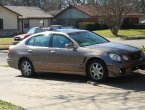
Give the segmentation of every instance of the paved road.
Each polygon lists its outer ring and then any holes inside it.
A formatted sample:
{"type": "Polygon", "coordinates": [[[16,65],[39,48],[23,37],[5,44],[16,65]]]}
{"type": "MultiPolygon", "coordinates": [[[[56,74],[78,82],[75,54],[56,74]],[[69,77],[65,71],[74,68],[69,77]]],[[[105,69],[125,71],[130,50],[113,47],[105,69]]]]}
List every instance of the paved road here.
{"type": "Polygon", "coordinates": [[[90,84],[87,84],[87,80],[85,77],[81,76],[70,75],[54,74],[40,74],[33,78],[25,78],[21,77],[20,72],[16,70],[9,68],[0,67],[0,99],[4,100],[23,107],[29,110],[85,110],[139,110],[144,110],[145,106],[145,72],[137,73],[134,76],[118,78],[113,78],[109,79],[106,83],[101,84],[97,84],[94,86],[90,84]]]}
{"type": "Polygon", "coordinates": [[[0,65],[4,66],[7,65],[7,59],[6,61],[7,57],[7,50],[0,50],[0,65]]]}

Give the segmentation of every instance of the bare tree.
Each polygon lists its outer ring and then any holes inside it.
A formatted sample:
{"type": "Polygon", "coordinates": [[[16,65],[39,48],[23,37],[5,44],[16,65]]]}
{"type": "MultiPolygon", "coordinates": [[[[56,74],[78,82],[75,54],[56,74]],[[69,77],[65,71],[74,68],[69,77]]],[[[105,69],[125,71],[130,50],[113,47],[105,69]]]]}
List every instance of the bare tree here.
{"type": "Polygon", "coordinates": [[[102,14],[103,17],[102,17],[106,25],[110,28],[112,33],[114,34],[112,35],[117,35],[120,28],[124,20],[127,16],[127,14],[131,12],[133,9],[135,0],[97,0],[97,4],[98,8],[102,14]]]}
{"type": "Polygon", "coordinates": [[[137,11],[145,13],[145,0],[137,0],[136,4],[138,5],[136,7],[137,11]]]}

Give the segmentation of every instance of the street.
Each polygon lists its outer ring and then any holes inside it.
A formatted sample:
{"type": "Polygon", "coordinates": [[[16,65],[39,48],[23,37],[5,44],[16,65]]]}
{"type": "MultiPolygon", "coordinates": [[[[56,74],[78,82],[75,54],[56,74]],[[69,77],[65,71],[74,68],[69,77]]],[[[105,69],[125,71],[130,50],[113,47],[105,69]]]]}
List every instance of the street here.
{"type": "MultiPolygon", "coordinates": [[[[83,76],[71,75],[58,74],[46,73],[38,73],[35,77],[31,78],[26,78],[22,77],[20,71],[7,67],[1,67],[7,65],[6,58],[7,60],[7,51],[0,50],[0,99],[23,107],[29,110],[56,110],[60,109],[65,110],[106,110],[104,109],[111,110],[123,110],[127,109],[132,110],[144,110],[145,106],[145,99],[144,101],[145,93],[145,71],[136,71],[133,76],[124,77],[116,78],[110,78],[104,83],[99,83],[89,82],[87,78],[83,76]]],[[[138,47],[145,43],[145,40],[140,40],[135,42],[134,40],[128,41],[124,41],[116,39],[111,39],[111,41],[124,43],[133,45],[138,47]]]]}

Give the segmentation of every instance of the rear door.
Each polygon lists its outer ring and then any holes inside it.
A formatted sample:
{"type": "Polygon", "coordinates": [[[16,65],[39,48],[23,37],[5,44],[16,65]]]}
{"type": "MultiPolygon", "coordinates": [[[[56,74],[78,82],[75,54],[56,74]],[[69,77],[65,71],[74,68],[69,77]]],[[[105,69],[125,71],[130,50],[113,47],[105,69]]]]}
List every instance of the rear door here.
{"type": "Polygon", "coordinates": [[[50,48],[49,46],[50,36],[49,36],[42,34],[40,35],[38,35],[31,38],[27,43],[28,47],[27,49],[29,56],[29,57],[33,63],[35,70],[40,71],[46,71],[46,72],[50,70],[50,48]]]}

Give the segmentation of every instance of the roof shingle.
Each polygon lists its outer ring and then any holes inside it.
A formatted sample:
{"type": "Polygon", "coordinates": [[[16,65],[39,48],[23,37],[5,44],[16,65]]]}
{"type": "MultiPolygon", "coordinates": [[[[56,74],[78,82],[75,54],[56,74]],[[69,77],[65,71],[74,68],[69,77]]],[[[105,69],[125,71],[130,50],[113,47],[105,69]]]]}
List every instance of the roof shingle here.
{"type": "Polygon", "coordinates": [[[23,16],[20,18],[52,18],[53,17],[50,13],[45,11],[38,7],[33,7],[35,6],[31,7],[33,6],[29,7],[31,6],[4,6],[11,10],[15,12],[20,14],[21,15],[23,16]]]}

